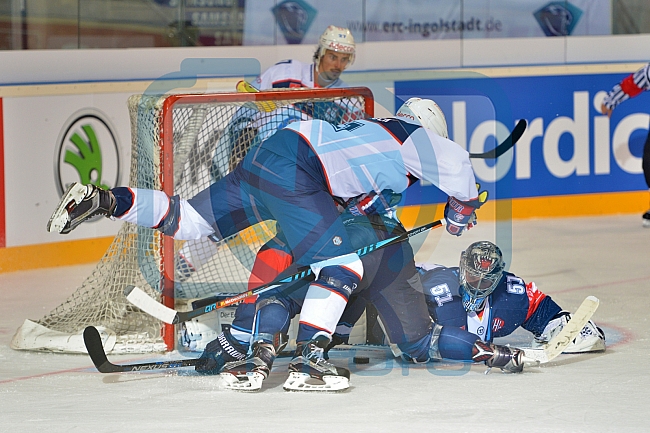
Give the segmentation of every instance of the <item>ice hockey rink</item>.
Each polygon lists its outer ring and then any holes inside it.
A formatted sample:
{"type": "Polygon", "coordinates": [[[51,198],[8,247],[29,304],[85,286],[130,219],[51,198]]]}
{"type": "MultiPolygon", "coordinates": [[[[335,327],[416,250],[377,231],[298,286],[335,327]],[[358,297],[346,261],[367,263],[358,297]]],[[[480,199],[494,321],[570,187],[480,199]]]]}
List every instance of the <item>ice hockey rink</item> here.
{"type": "MultiPolygon", "coordinates": [[[[311,431],[360,432],[404,431],[425,432],[649,432],[647,412],[650,393],[648,321],[650,277],[650,229],[642,227],[640,215],[626,215],[559,219],[520,220],[512,223],[512,258],[509,269],[527,281],[533,281],[565,309],[574,311],[588,294],[600,298],[600,307],[592,319],[605,331],[608,345],[606,352],[586,355],[562,355],[546,365],[526,369],[523,374],[507,375],[496,369],[485,375],[485,366],[446,362],[421,365],[405,365],[382,349],[359,348],[371,358],[369,365],[353,365],[351,350],[338,350],[331,355],[334,363],[352,370],[349,390],[334,394],[290,393],[282,390],[289,358],[279,358],[261,393],[247,394],[220,389],[220,377],[196,376],[191,368],[177,371],[100,374],[87,356],[14,351],[9,346],[13,334],[26,318],[38,319],[62,302],[94,268],[88,265],[0,274],[0,432],[148,432],[227,431],[300,432],[311,431]]],[[[495,239],[495,225],[483,223],[457,239],[439,229],[430,233],[417,259],[456,266],[460,251],[477,239],[495,239]]],[[[114,364],[176,359],[179,353],[153,355],[108,356],[114,364]]],[[[497,342],[523,346],[530,344],[530,333],[520,332],[497,342]]]]}

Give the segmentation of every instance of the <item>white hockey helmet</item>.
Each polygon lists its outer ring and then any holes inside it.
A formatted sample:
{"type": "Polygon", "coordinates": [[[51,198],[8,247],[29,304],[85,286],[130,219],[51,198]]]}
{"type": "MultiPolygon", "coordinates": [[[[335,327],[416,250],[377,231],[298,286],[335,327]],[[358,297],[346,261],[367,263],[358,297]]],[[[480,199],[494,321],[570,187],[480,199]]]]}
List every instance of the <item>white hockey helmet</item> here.
{"type": "Polygon", "coordinates": [[[411,121],[420,125],[434,132],[443,138],[448,138],[448,133],[446,120],[444,114],[438,105],[433,100],[414,97],[407,100],[399,109],[396,114],[396,117],[411,121]]]}
{"type": "Polygon", "coordinates": [[[320,37],[318,47],[314,56],[314,60],[318,60],[325,54],[326,50],[330,50],[341,53],[350,55],[349,65],[353,64],[355,56],[355,44],[354,39],[349,29],[332,25],[330,25],[320,37]]]}

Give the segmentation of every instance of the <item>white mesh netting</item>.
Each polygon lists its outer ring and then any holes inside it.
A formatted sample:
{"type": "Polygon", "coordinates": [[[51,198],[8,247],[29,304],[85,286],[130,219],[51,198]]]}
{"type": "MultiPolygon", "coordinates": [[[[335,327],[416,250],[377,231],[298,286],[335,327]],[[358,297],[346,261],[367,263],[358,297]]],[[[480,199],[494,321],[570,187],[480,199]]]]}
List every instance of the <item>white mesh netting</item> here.
{"type": "MultiPolygon", "coordinates": [[[[238,293],[246,290],[256,251],[274,235],[274,222],[266,221],[218,243],[208,240],[175,242],[174,251],[163,251],[161,234],[154,230],[124,223],[109,248],[92,273],[68,299],[40,320],[26,320],[13,338],[11,347],[15,349],[61,352],[85,352],[82,336],[84,328],[91,325],[99,328],[104,338],[106,353],[139,353],[164,351],[169,348],[161,336],[161,322],[135,308],[124,298],[123,291],[127,285],[136,285],[156,297],[161,297],[163,257],[170,254],[174,255],[175,273],[174,291],[177,299],[199,298],[222,293],[238,293]]],[[[290,122],[295,120],[322,119],[336,124],[365,116],[363,92],[351,95],[337,95],[335,90],[281,92],[286,99],[265,102],[264,95],[278,95],[278,91],[256,93],[257,102],[228,102],[228,95],[221,95],[215,100],[214,95],[192,96],[192,104],[181,97],[173,105],[173,129],[162,131],[162,109],[166,96],[132,96],[128,102],[131,119],[132,148],[129,186],[162,190],[161,161],[163,134],[173,134],[173,169],[174,193],[183,198],[189,198],[227,174],[246,153],[248,149],[290,122]]]]}

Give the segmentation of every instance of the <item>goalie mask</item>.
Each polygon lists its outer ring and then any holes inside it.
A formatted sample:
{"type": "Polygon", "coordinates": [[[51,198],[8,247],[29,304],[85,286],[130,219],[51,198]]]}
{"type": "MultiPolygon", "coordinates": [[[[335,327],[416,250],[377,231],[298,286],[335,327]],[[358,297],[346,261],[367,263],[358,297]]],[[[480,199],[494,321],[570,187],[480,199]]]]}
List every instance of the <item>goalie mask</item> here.
{"type": "Polygon", "coordinates": [[[463,305],[466,311],[479,311],[483,308],[486,298],[494,291],[502,277],[505,265],[500,249],[494,244],[488,241],[480,241],[471,244],[466,250],[461,253],[460,264],[460,291],[463,305]]]}
{"type": "Polygon", "coordinates": [[[441,137],[448,139],[448,133],[446,120],[444,114],[438,105],[433,100],[414,97],[407,100],[396,113],[396,117],[402,119],[407,120],[420,125],[434,132],[441,137]]]}
{"type": "Polygon", "coordinates": [[[314,61],[317,61],[323,57],[327,50],[331,50],[339,53],[351,55],[346,67],[353,64],[355,56],[355,44],[354,39],[349,29],[330,25],[320,37],[318,46],[314,56],[314,61]]]}

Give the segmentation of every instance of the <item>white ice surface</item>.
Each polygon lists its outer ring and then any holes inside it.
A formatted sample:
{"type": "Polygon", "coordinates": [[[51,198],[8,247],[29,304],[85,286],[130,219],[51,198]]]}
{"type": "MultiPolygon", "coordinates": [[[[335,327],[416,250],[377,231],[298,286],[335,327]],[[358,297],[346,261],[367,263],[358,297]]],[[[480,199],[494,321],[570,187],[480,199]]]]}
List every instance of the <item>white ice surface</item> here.
{"type": "MultiPolygon", "coordinates": [[[[585,355],[562,355],[553,362],[517,375],[506,375],[494,370],[485,376],[485,366],[447,363],[406,366],[378,351],[369,352],[372,362],[364,367],[351,364],[351,351],[336,351],[332,361],[352,369],[351,388],[345,393],[317,395],[282,391],[288,358],[278,359],[263,391],[254,395],[221,390],[219,377],[198,377],[190,370],[160,373],[99,374],[86,355],[68,355],[13,351],[9,346],[10,340],[25,318],[38,319],[62,302],[92,270],[92,265],[0,274],[0,432],[8,432],[248,432],[300,432],[311,431],[366,432],[400,431],[417,432],[650,432],[647,413],[650,394],[648,323],[650,276],[650,229],[641,228],[640,216],[628,216],[520,221],[514,223],[511,270],[527,281],[533,281],[565,309],[574,310],[587,295],[595,295],[602,301],[594,319],[607,333],[608,348],[605,353],[585,355]]],[[[458,239],[438,230],[431,233],[417,259],[456,265],[460,251],[475,239],[495,239],[495,226],[481,224],[458,239]]],[[[114,363],[178,358],[178,352],[166,355],[111,356],[114,363]]],[[[528,344],[529,334],[519,331],[507,340],[515,344],[528,344]]]]}

